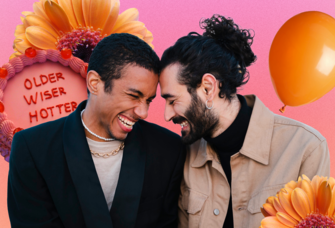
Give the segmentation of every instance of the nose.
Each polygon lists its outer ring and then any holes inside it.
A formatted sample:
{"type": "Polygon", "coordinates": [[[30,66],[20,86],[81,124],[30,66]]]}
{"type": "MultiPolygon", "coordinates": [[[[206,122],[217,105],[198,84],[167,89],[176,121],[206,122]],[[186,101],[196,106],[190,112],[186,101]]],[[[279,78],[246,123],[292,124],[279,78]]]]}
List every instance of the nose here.
{"type": "Polygon", "coordinates": [[[139,105],[134,108],[134,111],[137,116],[141,119],[143,119],[147,118],[148,114],[148,111],[149,105],[148,105],[144,103],[140,103],[139,105]]]}
{"type": "Polygon", "coordinates": [[[168,122],[176,115],[176,113],[173,108],[173,107],[167,104],[167,101],[166,104],[164,114],[165,121],[168,122]]]}

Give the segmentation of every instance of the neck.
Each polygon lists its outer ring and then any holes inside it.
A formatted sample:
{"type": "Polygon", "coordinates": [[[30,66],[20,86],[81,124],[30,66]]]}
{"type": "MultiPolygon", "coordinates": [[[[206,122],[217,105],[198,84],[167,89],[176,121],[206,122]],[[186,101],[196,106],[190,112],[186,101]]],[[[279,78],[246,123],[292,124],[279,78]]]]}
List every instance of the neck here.
{"type": "MultiPolygon", "coordinates": [[[[82,116],[83,121],[87,128],[91,129],[89,130],[91,131],[99,136],[106,138],[111,138],[110,136],[104,128],[100,121],[99,116],[97,113],[97,108],[93,102],[88,99],[87,104],[82,116]]],[[[90,133],[85,129],[85,133],[86,137],[92,139],[92,140],[102,142],[107,142],[104,140],[100,139],[96,137],[90,133]]]]}
{"type": "Polygon", "coordinates": [[[232,98],[231,102],[227,101],[226,99],[218,98],[217,104],[218,104],[215,109],[219,117],[219,126],[215,132],[213,133],[212,138],[216,137],[222,133],[233,123],[237,116],[241,108],[241,104],[236,94],[232,98]]]}

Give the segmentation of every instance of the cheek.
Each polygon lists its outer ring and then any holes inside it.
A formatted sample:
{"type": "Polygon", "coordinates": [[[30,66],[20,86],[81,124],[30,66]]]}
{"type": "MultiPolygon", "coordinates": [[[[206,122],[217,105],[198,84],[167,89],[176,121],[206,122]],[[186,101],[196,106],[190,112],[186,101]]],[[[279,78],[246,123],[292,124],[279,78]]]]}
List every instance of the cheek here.
{"type": "Polygon", "coordinates": [[[184,116],[186,111],[187,111],[187,107],[181,103],[176,103],[173,108],[174,108],[174,111],[178,114],[176,115],[184,116]]]}

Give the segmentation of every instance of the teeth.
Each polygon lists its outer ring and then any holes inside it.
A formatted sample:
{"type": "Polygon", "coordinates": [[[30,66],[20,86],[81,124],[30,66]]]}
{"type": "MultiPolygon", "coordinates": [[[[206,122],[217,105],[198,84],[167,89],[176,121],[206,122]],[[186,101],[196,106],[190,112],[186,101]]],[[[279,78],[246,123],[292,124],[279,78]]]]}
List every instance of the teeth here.
{"type": "Polygon", "coordinates": [[[119,120],[121,120],[121,123],[125,126],[129,128],[130,128],[136,123],[131,121],[130,121],[118,115],[119,120]]]}
{"type": "Polygon", "coordinates": [[[188,125],[188,123],[189,122],[185,121],[180,124],[182,128],[188,125]]]}

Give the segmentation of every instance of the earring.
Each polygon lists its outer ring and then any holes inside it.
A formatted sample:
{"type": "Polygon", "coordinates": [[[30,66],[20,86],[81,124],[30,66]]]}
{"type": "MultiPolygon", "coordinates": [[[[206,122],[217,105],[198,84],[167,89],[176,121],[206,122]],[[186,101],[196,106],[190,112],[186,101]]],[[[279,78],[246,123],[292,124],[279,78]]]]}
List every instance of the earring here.
{"type": "Polygon", "coordinates": [[[213,106],[214,102],[212,100],[212,106],[210,107],[208,107],[208,100],[206,100],[205,104],[207,109],[209,109],[209,110],[213,108],[213,106]]]}

